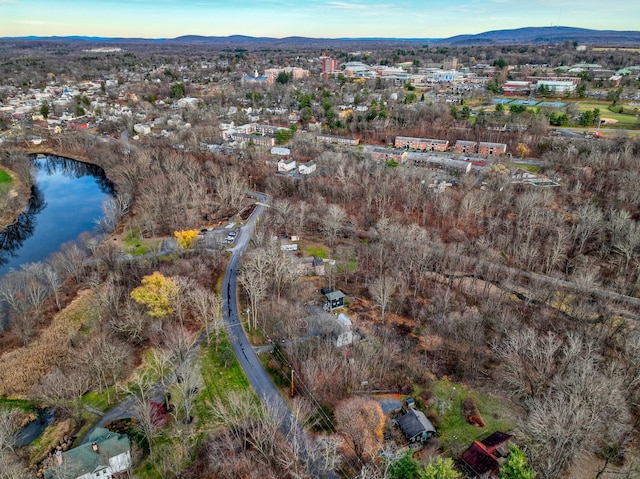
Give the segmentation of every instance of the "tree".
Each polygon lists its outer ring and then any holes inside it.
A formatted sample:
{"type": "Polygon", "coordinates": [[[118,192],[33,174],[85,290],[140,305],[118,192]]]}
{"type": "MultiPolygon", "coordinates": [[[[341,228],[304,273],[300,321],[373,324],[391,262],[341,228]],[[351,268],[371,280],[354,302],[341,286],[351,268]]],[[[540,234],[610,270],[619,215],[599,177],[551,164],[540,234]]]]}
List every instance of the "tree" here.
{"type": "Polygon", "coordinates": [[[499,475],[500,479],[535,479],[536,474],[530,467],[528,463],[528,459],[525,452],[511,442],[509,454],[507,458],[500,468],[499,475]]]}
{"type": "Polygon", "coordinates": [[[184,84],[185,83],[180,82],[176,83],[171,86],[170,95],[171,98],[183,98],[186,94],[186,88],[184,84]]]}
{"type": "Polygon", "coordinates": [[[343,228],[346,217],[346,214],[343,208],[335,204],[330,204],[323,218],[323,228],[329,239],[329,243],[333,245],[338,232],[343,228]]]}
{"type": "Polygon", "coordinates": [[[218,343],[217,339],[222,329],[223,324],[222,319],[222,300],[214,291],[199,286],[195,286],[187,292],[187,300],[191,306],[195,317],[202,325],[206,333],[207,344],[210,345],[212,335],[217,349],[218,343]]]}
{"type": "Polygon", "coordinates": [[[415,479],[418,475],[420,471],[420,466],[418,462],[413,459],[410,454],[405,454],[399,459],[393,462],[389,467],[389,473],[390,479],[415,479]]]}
{"type": "Polygon", "coordinates": [[[276,82],[280,84],[285,84],[289,82],[293,79],[293,73],[291,72],[290,72],[283,71],[279,72],[276,78],[276,82]]]}
{"type": "Polygon", "coordinates": [[[436,458],[432,460],[423,468],[418,475],[419,479],[457,479],[463,476],[454,468],[454,464],[451,458],[436,457],[436,458]]]}
{"type": "Polygon", "coordinates": [[[198,236],[199,232],[196,228],[191,230],[186,230],[174,231],[174,235],[177,240],[178,247],[184,250],[189,250],[194,248],[198,240],[198,236]]]}
{"type": "Polygon", "coordinates": [[[396,289],[398,283],[396,278],[385,275],[373,282],[369,287],[369,291],[372,297],[377,303],[381,311],[381,320],[384,321],[389,303],[396,289]]]}
{"type": "Polygon", "coordinates": [[[43,102],[40,108],[40,113],[45,119],[48,118],[48,117],[50,113],[50,108],[48,104],[49,103],[43,102]]]}
{"type": "Polygon", "coordinates": [[[178,293],[178,287],[174,280],[168,278],[157,271],[142,278],[142,285],[134,289],[130,295],[132,299],[141,304],[147,306],[149,316],[156,317],[163,317],[173,313],[173,303],[175,295],[178,293]]]}
{"type": "Polygon", "coordinates": [[[530,153],[530,148],[526,145],[523,143],[518,143],[517,147],[516,148],[516,153],[520,158],[524,158],[528,156],[530,153]]]}
{"type": "Polygon", "coordinates": [[[336,431],[342,435],[353,451],[357,458],[361,460],[366,457],[374,458],[379,450],[385,422],[385,417],[381,407],[377,401],[358,396],[354,396],[339,403],[335,410],[335,417],[336,431]]]}

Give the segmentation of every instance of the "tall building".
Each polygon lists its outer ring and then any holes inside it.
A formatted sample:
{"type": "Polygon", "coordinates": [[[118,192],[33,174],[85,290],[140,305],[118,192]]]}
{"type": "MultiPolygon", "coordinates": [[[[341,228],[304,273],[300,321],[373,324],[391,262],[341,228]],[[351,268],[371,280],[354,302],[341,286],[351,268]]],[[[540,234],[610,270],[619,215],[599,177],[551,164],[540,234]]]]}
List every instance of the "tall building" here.
{"type": "Polygon", "coordinates": [[[458,65],[456,57],[452,57],[450,58],[446,58],[443,63],[443,69],[446,70],[456,70],[458,65]]]}
{"type": "Polygon", "coordinates": [[[324,81],[328,80],[329,74],[339,71],[339,68],[337,59],[328,57],[324,53],[321,57],[322,70],[324,81]]]}

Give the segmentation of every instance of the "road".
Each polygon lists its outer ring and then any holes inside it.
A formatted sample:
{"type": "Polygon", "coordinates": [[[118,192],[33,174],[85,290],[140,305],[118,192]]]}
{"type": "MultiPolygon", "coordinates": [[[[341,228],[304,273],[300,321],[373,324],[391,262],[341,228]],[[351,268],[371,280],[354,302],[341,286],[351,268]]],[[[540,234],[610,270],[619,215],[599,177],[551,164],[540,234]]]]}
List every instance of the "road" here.
{"type": "Polygon", "coordinates": [[[336,477],[333,472],[322,472],[317,456],[313,453],[311,441],[296,420],[288,406],[265,371],[249,341],[242,326],[237,305],[237,274],[240,260],[250,241],[256,226],[267,204],[267,199],[265,195],[255,192],[249,193],[258,199],[255,210],[240,231],[234,247],[230,249],[232,254],[225,274],[222,293],[223,297],[223,315],[229,339],[236,357],[251,385],[263,403],[279,422],[281,431],[287,436],[293,447],[299,451],[299,457],[312,478],[329,477],[336,477]]]}
{"type": "MultiPolygon", "coordinates": [[[[293,449],[298,451],[299,457],[305,468],[313,478],[338,478],[332,471],[325,472],[320,464],[320,460],[310,439],[296,420],[291,411],[262,366],[243,329],[237,305],[237,273],[241,258],[248,246],[258,222],[267,205],[267,197],[261,193],[250,191],[250,195],[257,198],[256,207],[244,225],[240,229],[234,245],[230,250],[231,256],[225,275],[222,293],[223,297],[223,317],[231,345],[236,357],[251,385],[263,403],[278,422],[281,430],[292,444],[293,449]]],[[[85,443],[94,429],[103,426],[116,419],[132,417],[135,399],[130,395],[101,417],[97,423],[86,433],[81,443],[85,443]]],[[[160,402],[164,399],[159,382],[152,387],[151,397],[160,402]]],[[[207,334],[203,332],[189,354],[194,355],[207,334]]]]}

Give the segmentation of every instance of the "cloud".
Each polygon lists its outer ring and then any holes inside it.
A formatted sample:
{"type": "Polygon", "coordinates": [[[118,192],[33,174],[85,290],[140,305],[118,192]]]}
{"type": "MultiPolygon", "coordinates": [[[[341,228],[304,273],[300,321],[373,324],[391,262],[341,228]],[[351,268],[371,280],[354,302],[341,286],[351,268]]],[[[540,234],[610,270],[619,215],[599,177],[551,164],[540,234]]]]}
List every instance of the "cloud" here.
{"type": "Polygon", "coordinates": [[[352,3],[340,1],[332,1],[327,3],[328,6],[339,9],[355,10],[359,10],[382,9],[389,8],[393,6],[393,4],[370,4],[352,3]]]}
{"type": "Polygon", "coordinates": [[[0,6],[7,5],[17,5],[18,3],[18,1],[16,0],[0,0],[0,6]]]}

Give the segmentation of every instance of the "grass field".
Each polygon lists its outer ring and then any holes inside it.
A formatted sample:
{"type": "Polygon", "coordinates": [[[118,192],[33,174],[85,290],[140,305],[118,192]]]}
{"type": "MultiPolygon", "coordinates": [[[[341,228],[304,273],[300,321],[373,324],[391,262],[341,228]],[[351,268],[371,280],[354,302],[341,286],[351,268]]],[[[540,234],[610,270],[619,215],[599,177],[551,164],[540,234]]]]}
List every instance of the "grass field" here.
{"type": "Polygon", "coordinates": [[[589,100],[587,101],[581,101],[577,102],[578,109],[582,112],[588,110],[599,109],[601,118],[611,118],[617,120],[622,125],[638,125],[638,118],[635,116],[622,113],[611,112],[608,108],[612,103],[608,101],[601,101],[589,100]]]}
{"type": "Polygon", "coordinates": [[[445,380],[440,380],[432,386],[431,412],[437,416],[435,425],[442,448],[454,456],[458,456],[475,440],[479,440],[496,431],[508,432],[514,428],[514,414],[508,402],[500,398],[471,391],[458,384],[445,380]],[[486,424],[485,428],[479,428],[468,423],[461,413],[462,402],[468,396],[475,400],[481,415],[486,424]]]}
{"type": "Polygon", "coordinates": [[[139,230],[135,229],[130,229],[124,239],[125,248],[125,252],[134,256],[140,256],[159,249],[160,244],[160,240],[142,238],[139,230]]]}

